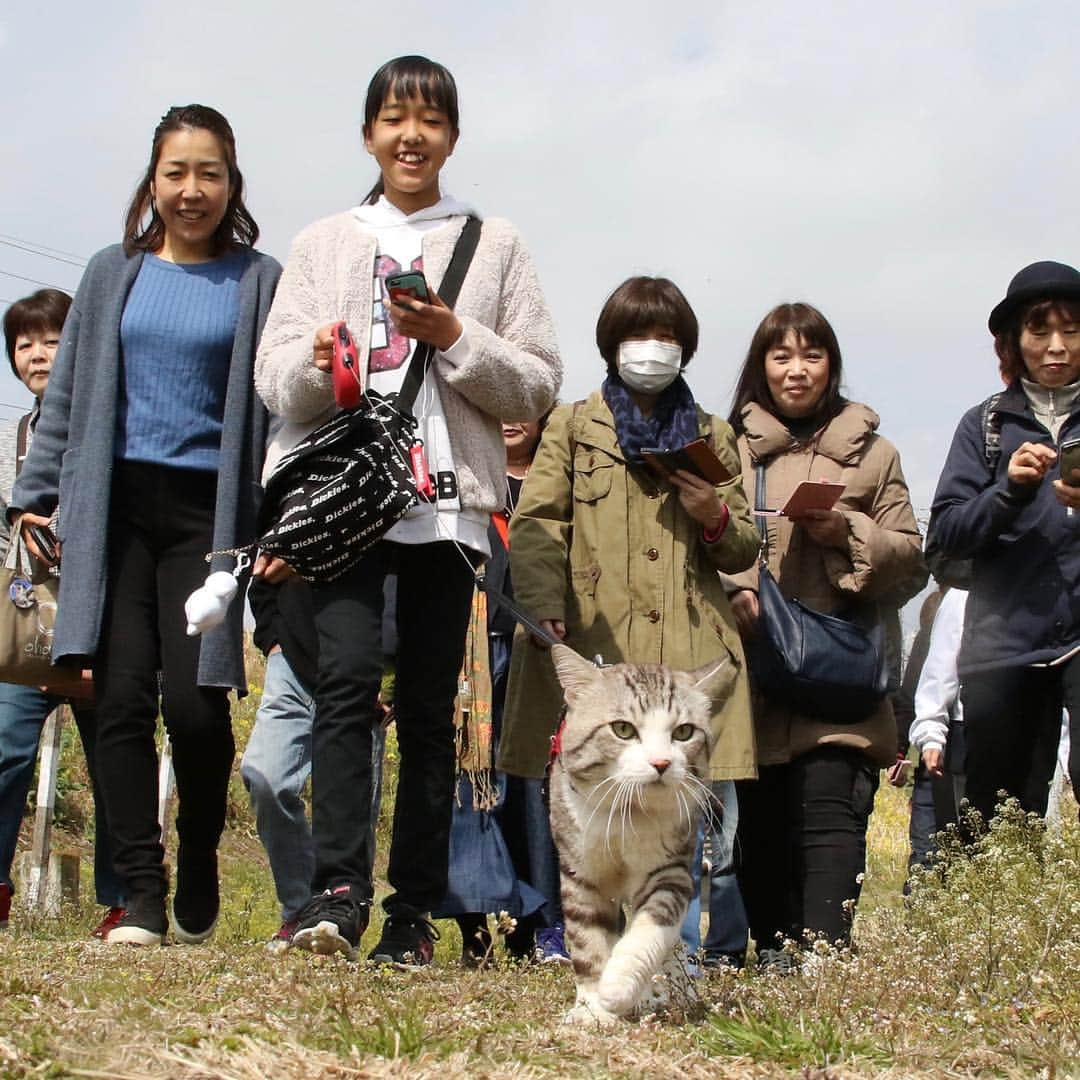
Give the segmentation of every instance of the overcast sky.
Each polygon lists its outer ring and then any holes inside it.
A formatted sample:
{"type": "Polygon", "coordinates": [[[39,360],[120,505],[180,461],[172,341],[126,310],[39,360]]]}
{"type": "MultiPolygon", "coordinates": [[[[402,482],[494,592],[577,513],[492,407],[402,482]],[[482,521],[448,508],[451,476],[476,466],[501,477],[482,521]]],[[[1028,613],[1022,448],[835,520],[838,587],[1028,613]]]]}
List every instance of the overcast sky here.
{"type": "MultiPolygon", "coordinates": [[[[73,289],[80,269],[10,247],[12,238],[84,257],[120,238],[123,211],[147,158],[154,125],[168,106],[196,101],[219,107],[234,125],[251,208],[263,231],[259,247],[284,260],[291,237],[307,222],[357,203],[376,176],[359,134],[366,84],[381,61],[415,51],[443,61],[457,77],[461,99],[461,139],[443,174],[445,191],[516,223],[536,259],[567,363],[563,399],[581,397],[603,376],[592,333],[602,300],[628,274],[665,274],[684,288],[702,323],[702,345],[687,375],[699,402],[726,414],[734,377],[756,324],[778,301],[804,299],[820,307],[837,329],[850,393],[882,414],[881,431],[898,445],[917,507],[927,507],[957,417],[998,385],[986,317],[1017,269],[1040,258],[1078,263],[1078,152],[1071,118],[1080,93],[1076,59],[1077,5],[1069,2],[837,3],[530,3],[374,4],[309,0],[15,3],[0,12],[0,237],[0,297],[9,302],[38,287],[14,274],[73,289]]],[[[16,405],[29,397],[5,370],[0,401],[16,405]]]]}

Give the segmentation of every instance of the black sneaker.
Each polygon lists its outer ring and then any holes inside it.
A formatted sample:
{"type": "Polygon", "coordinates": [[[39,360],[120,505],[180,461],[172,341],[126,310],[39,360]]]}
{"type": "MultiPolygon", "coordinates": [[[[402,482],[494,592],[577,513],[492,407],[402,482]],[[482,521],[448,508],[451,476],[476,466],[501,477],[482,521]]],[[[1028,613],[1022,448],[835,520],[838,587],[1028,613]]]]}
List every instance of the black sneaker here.
{"type": "Polygon", "coordinates": [[[220,901],[217,856],[216,851],[194,853],[180,845],[177,861],[176,888],[171,910],[171,918],[174,934],[178,942],[192,945],[204,942],[213,934],[219,914],[220,901]]]}
{"type": "Polygon", "coordinates": [[[126,944],[140,946],[158,946],[163,944],[168,927],[164,899],[160,897],[141,897],[135,896],[128,901],[127,908],[123,916],[103,940],[109,945],[126,944]]]}
{"type": "Polygon", "coordinates": [[[379,942],[371,952],[368,959],[376,963],[390,965],[401,968],[416,968],[428,965],[432,962],[435,942],[440,938],[439,932],[428,919],[413,909],[396,907],[387,915],[379,942]]]}
{"type": "Polygon", "coordinates": [[[291,946],[324,955],[342,952],[350,961],[356,958],[358,944],[368,924],[370,909],[368,903],[355,900],[352,886],[345,884],[325,891],[312,899],[297,916],[296,929],[291,940],[291,946]]]}

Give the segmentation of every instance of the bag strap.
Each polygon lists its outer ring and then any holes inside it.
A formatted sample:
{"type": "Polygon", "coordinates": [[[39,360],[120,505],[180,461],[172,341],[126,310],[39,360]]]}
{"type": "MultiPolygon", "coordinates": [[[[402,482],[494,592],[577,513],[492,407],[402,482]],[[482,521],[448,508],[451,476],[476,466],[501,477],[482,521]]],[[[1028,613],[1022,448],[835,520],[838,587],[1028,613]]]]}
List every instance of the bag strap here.
{"type": "MultiPolygon", "coordinates": [[[[450,262],[438,291],[438,295],[449,308],[454,309],[463,281],[479,242],[482,224],[479,218],[470,214],[458,239],[450,262]]],[[[400,410],[410,412],[434,356],[435,348],[428,342],[417,342],[408,369],[397,396],[397,405],[400,410]]]]}
{"type": "Polygon", "coordinates": [[[762,538],[761,548],[759,552],[759,558],[764,562],[769,540],[766,517],[760,512],[766,508],[766,465],[759,459],[755,464],[755,507],[754,514],[758,529],[762,538]]]}
{"type": "Polygon", "coordinates": [[[28,450],[30,424],[33,412],[24,415],[19,421],[17,429],[17,439],[15,467],[15,475],[18,477],[28,450]]]}
{"type": "Polygon", "coordinates": [[[981,406],[981,428],[983,436],[984,458],[991,474],[995,474],[998,462],[1001,455],[1001,420],[997,408],[1003,393],[998,392],[985,399],[981,406]]]}

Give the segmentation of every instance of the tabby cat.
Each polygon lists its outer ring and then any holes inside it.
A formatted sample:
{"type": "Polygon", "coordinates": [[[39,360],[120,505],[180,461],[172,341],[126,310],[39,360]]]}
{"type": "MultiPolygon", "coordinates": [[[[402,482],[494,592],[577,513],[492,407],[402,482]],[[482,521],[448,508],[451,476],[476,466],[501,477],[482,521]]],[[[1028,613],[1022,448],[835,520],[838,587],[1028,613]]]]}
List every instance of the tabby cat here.
{"type": "Polygon", "coordinates": [[[567,705],[566,721],[558,738],[550,778],[550,819],[559,858],[566,937],[577,984],[576,1002],[564,1021],[608,1024],[663,1002],[661,973],[679,970],[673,955],[693,889],[690,869],[701,812],[709,804],[710,692],[730,692],[735,670],[726,658],[687,674],[659,665],[594,666],[566,646],[554,645],[551,653],[567,705]],[[624,904],[628,909],[625,929],[620,936],[624,904]]]}

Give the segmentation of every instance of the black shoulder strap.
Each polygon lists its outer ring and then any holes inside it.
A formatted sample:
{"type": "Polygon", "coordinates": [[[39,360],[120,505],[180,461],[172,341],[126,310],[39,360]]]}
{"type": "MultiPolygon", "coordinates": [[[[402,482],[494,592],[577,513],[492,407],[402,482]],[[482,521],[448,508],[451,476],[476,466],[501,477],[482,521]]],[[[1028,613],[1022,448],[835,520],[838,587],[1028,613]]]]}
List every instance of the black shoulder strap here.
{"type": "MultiPolygon", "coordinates": [[[[482,225],[479,218],[469,215],[455,246],[452,258],[438,290],[438,295],[448,307],[454,308],[463,282],[479,242],[482,225]]],[[[417,342],[408,369],[397,397],[397,407],[406,412],[410,411],[436,350],[430,343],[417,342]]]]}
{"type": "Polygon", "coordinates": [[[755,463],[755,518],[762,540],[758,556],[761,561],[765,561],[769,540],[766,518],[759,512],[767,509],[766,498],[766,465],[764,461],[758,459],[755,463]]]}
{"type": "Polygon", "coordinates": [[[28,449],[30,424],[33,413],[27,413],[19,420],[17,431],[17,440],[15,470],[16,477],[20,474],[28,449]]]}

